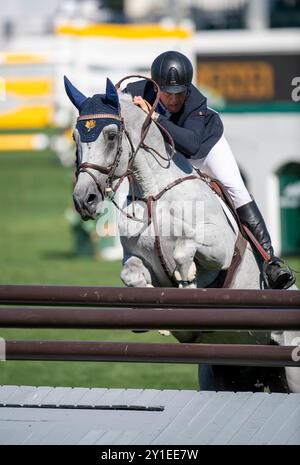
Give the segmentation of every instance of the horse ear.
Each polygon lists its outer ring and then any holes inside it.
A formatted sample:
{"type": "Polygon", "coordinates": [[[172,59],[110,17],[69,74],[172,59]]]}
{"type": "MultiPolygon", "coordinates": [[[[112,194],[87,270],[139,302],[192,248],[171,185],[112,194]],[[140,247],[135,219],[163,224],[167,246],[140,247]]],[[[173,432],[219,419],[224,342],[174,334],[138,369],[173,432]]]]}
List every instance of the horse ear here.
{"type": "Polygon", "coordinates": [[[119,108],[119,100],[118,93],[116,88],[109,78],[107,78],[106,87],[106,97],[110,104],[117,109],[119,108]]]}
{"type": "Polygon", "coordinates": [[[73,85],[65,75],[64,78],[64,83],[66,92],[71,101],[78,110],[82,104],[82,103],[88,98],[84,95],[77,89],[73,85]]]}

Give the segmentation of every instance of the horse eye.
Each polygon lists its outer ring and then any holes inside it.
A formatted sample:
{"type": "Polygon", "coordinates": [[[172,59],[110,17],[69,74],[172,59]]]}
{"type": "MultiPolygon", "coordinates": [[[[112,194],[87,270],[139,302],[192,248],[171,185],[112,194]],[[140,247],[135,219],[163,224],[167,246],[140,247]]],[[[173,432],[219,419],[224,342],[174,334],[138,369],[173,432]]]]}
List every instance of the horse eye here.
{"type": "Polygon", "coordinates": [[[115,140],[115,139],[117,135],[117,133],[112,131],[111,130],[108,134],[108,140],[111,141],[115,140]]]}

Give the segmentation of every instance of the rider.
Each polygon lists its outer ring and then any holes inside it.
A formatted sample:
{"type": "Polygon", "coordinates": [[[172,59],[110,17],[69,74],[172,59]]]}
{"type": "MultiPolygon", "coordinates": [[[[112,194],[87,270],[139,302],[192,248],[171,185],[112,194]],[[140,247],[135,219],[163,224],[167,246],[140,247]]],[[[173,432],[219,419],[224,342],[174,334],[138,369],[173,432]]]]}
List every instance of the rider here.
{"type": "MultiPolygon", "coordinates": [[[[243,181],[237,164],[227,141],[223,133],[223,125],[218,113],[207,106],[207,98],[192,84],[193,70],[191,62],[185,55],[175,51],[168,51],[159,55],[154,61],[151,68],[151,77],[160,86],[161,92],[159,103],[151,118],[156,121],[168,131],[174,140],[176,150],[192,161],[193,165],[199,168],[210,176],[219,179],[225,186],[230,194],[241,222],[247,226],[261,245],[272,259],[266,264],[266,274],[269,287],[274,289],[289,288],[295,281],[295,275],[286,264],[274,255],[271,239],[260,211],[256,203],[250,195],[243,181]]],[[[147,113],[155,98],[155,91],[151,81],[144,80],[128,84],[125,90],[133,96],[133,102],[140,107],[147,113]]]]}

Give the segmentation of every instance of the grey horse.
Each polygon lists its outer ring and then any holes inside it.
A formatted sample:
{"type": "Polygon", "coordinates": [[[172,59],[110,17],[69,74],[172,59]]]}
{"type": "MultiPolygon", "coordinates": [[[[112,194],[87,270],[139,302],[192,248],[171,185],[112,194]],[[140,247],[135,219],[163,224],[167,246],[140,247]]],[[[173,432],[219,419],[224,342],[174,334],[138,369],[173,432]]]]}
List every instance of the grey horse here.
{"type": "MultiPolygon", "coordinates": [[[[145,113],[132,103],[131,95],[120,94],[108,78],[105,94],[87,98],[65,78],[66,91],[73,104],[81,111],[73,134],[77,147],[77,158],[78,176],[73,195],[75,205],[83,219],[96,219],[102,212],[104,199],[112,195],[112,180],[122,179],[129,170],[133,180],[133,195],[126,198],[119,219],[119,231],[124,254],[121,278],[127,287],[168,287],[176,285],[183,288],[204,288],[213,284],[223,270],[227,270],[231,263],[235,248],[238,230],[235,220],[226,206],[206,182],[200,180],[189,160],[179,153],[171,157],[170,148],[156,124],[150,123],[142,145],[140,143],[142,126],[145,120],[145,113]],[[149,212],[149,203],[140,199],[154,199],[149,212]],[[178,183],[181,178],[190,178],[178,183]],[[165,190],[166,186],[174,187],[165,190]],[[159,248],[157,242],[159,236],[159,248]]],[[[231,289],[262,289],[261,260],[253,252],[251,245],[247,244],[242,260],[230,284],[231,289]]],[[[243,385],[238,381],[244,367],[214,367],[216,378],[222,378],[220,389],[255,390],[255,382],[262,377],[256,368],[244,368],[248,381],[243,385]]],[[[292,341],[300,334],[290,331],[271,333],[248,333],[247,337],[253,341],[293,345],[292,341]]],[[[300,392],[300,368],[285,368],[284,383],[281,375],[275,377],[280,383],[275,382],[274,389],[300,392]]],[[[193,342],[200,333],[178,331],[172,334],[181,342],[193,342]]],[[[263,369],[263,373],[274,373],[274,368],[263,369]]],[[[245,343],[245,333],[239,333],[239,339],[245,343]]]]}

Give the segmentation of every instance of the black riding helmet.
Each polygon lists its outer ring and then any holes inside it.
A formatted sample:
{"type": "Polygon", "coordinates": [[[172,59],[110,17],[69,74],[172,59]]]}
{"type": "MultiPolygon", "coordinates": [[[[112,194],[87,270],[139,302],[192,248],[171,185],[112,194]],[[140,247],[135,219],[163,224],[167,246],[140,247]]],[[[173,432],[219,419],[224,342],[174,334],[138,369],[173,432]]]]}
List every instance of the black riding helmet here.
{"type": "Polygon", "coordinates": [[[151,76],[153,80],[157,82],[162,91],[170,93],[179,93],[188,89],[192,81],[193,73],[193,68],[189,59],[184,55],[175,51],[168,51],[159,55],[154,61],[151,67],[151,76]]]}

